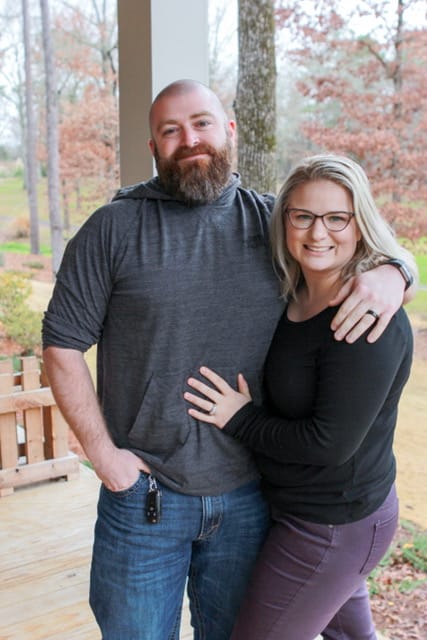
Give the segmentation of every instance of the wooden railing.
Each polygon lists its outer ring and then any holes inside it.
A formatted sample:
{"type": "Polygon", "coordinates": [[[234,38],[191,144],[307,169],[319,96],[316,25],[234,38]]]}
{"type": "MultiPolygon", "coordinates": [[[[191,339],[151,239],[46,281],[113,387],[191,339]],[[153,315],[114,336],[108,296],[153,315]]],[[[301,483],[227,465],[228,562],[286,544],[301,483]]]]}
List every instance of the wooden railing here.
{"type": "Polygon", "coordinates": [[[13,493],[15,487],[61,477],[71,479],[79,475],[79,460],[77,455],[69,452],[68,441],[68,426],[57,407],[47,380],[40,369],[40,361],[36,356],[20,358],[20,370],[17,374],[13,369],[12,359],[0,360],[0,498],[13,493]]]}

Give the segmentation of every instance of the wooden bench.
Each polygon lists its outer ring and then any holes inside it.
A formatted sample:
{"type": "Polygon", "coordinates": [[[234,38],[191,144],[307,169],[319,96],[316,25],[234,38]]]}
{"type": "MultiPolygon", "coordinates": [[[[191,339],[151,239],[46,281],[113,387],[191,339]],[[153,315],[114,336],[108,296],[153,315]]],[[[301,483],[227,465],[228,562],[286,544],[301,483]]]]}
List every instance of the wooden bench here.
{"type": "Polygon", "coordinates": [[[12,359],[0,360],[0,498],[13,493],[15,487],[63,477],[68,480],[79,476],[79,460],[77,455],[69,452],[68,441],[68,426],[57,407],[47,380],[40,369],[40,360],[34,356],[20,358],[20,373],[14,372],[12,359]]]}

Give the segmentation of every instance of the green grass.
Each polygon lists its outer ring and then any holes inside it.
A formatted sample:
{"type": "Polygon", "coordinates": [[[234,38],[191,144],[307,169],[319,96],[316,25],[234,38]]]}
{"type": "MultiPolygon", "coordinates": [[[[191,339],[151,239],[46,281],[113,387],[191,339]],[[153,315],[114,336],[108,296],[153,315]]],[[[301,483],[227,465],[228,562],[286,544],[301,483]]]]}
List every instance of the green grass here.
{"type": "MultiPolygon", "coordinates": [[[[27,195],[24,189],[22,176],[0,176],[0,236],[4,232],[6,238],[10,226],[13,225],[13,221],[21,218],[28,220],[29,212],[27,195]]],[[[80,193],[81,210],[78,212],[77,201],[77,196],[75,192],[71,193],[69,199],[69,215],[72,229],[79,226],[88,216],[103,203],[102,195],[93,195],[94,189],[89,181],[81,184],[80,193]]],[[[47,195],[47,178],[40,178],[37,190],[40,243],[44,245],[50,245],[49,209],[47,195]]]]}
{"type": "Polygon", "coordinates": [[[415,314],[425,316],[427,320],[427,290],[423,289],[419,289],[415,297],[412,301],[405,305],[405,310],[410,314],[415,314]]]}
{"type": "Polygon", "coordinates": [[[427,255],[425,254],[418,254],[420,255],[416,255],[416,260],[419,271],[420,277],[420,283],[425,286],[427,286],[427,255]]]}
{"type": "Polygon", "coordinates": [[[418,531],[416,527],[410,522],[403,520],[402,523],[403,528],[407,531],[410,536],[410,540],[402,545],[402,555],[405,561],[409,563],[417,569],[427,574],[427,533],[418,531]]]}
{"type": "Polygon", "coordinates": [[[375,595],[386,591],[390,586],[388,577],[383,584],[381,578],[385,571],[391,567],[404,567],[405,564],[413,567],[420,575],[416,577],[412,575],[406,576],[404,571],[400,571],[399,576],[394,582],[394,587],[401,593],[409,593],[415,590],[419,586],[427,582],[427,533],[419,529],[412,523],[406,520],[400,519],[401,533],[397,537],[388,550],[384,557],[370,575],[368,579],[368,584],[371,595],[375,595]]]}
{"type": "MultiPolygon", "coordinates": [[[[20,217],[28,218],[29,215],[27,194],[24,188],[23,178],[19,176],[0,177],[0,218],[9,219],[20,217]]],[[[38,212],[40,221],[48,221],[49,217],[48,213],[47,196],[47,181],[45,178],[39,180],[37,192],[38,198],[38,212]]]]}
{"type": "MultiPolygon", "coordinates": [[[[22,177],[18,176],[10,176],[8,177],[0,177],[0,230],[7,235],[10,226],[13,226],[13,222],[19,219],[28,219],[29,215],[28,201],[26,191],[24,190],[22,177]]],[[[40,223],[39,228],[40,242],[45,245],[50,245],[50,240],[49,217],[47,201],[47,185],[46,180],[41,180],[38,190],[38,214],[40,223]]]]}
{"type": "Polygon", "coordinates": [[[23,182],[22,177],[8,177],[0,179],[0,218],[7,218],[9,219],[21,216],[28,216],[28,205],[27,196],[23,186],[23,182]]]}
{"type": "MultiPolygon", "coordinates": [[[[0,252],[7,252],[23,254],[30,254],[30,246],[27,240],[21,242],[19,241],[9,241],[11,242],[0,243],[0,252]]],[[[40,247],[40,253],[43,255],[51,255],[51,248],[45,244],[40,247]]]]}

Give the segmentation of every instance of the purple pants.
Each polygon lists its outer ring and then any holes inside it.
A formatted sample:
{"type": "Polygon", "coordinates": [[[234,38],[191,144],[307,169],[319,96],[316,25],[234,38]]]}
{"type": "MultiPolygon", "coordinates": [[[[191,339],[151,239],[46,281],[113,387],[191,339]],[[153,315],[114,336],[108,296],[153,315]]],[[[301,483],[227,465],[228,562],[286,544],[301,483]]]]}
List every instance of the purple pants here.
{"type": "Polygon", "coordinates": [[[387,498],[379,509],[369,516],[356,522],[342,525],[328,525],[312,523],[293,517],[276,518],[256,565],[244,601],[234,628],[231,640],[313,640],[318,634],[328,640],[376,640],[376,635],[371,613],[366,578],[379,562],[389,547],[398,524],[398,501],[394,485],[387,498]]]}

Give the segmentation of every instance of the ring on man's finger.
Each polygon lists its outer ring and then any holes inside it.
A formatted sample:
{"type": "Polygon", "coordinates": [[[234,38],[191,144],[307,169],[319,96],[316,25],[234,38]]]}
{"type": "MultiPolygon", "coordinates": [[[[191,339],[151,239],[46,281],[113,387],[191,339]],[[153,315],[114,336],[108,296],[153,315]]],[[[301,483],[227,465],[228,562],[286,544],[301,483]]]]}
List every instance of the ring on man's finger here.
{"type": "Polygon", "coordinates": [[[371,315],[376,319],[374,320],[378,320],[380,316],[379,315],[377,312],[371,309],[368,309],[365,314],[366,315],[371,315]]]}
{"type": "Polygon", "coordinates": [[[212,406],[209,412],[207,413],[212,416],[216,413],[217,405],[214,403],[212,403],[212,406]]]}

